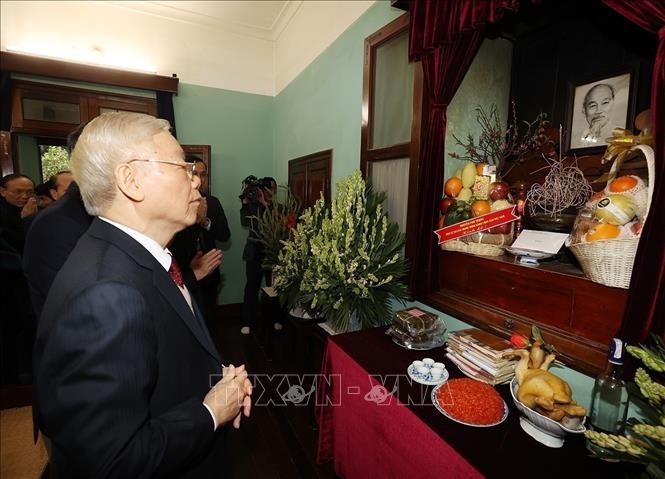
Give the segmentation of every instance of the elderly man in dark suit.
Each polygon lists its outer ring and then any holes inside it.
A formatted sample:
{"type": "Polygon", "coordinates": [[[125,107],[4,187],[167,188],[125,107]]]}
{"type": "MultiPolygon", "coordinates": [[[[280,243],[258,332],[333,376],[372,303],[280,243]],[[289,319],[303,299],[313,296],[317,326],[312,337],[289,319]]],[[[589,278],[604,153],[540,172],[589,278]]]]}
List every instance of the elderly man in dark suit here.
{"type": "Polygon", "coordinates": [[[85,127],[72,154],[71,163],[87,212],[96,217],[68,258],[51,287],[39,323],[34,355],[40,428],[50,447],[50,464],[57,477],[76,478],[182,477],[187,478],[223,477],[227,467],[223,453],[223,426],[231,422],[239,428],[241,414],[249,415],[251,387],[244,366],[223,368],[208,332],[198,305],[192,300],[181,273],[166,247],[175,233],[194,222],[200,198],[192,164],[185,163],[183,150],[169,132],[169,123],[143,114],[115,112],[98,116],[85,127]]]}

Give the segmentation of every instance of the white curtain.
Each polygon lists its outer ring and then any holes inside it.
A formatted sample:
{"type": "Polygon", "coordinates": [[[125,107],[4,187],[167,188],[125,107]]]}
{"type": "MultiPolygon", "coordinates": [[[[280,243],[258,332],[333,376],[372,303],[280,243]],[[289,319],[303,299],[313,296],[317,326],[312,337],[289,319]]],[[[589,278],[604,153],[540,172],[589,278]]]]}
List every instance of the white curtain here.
{"type": "Polygon", "coordinates": [[[379,192],[381,191],[385,192],[387,196],[383,206],[388,215],[390,220],[398,223],[401,232],[406,232],[408,199],[408,189],[410,160],[408,157],[395,159],[379,161],[371,161],[369,167],[369,177],[375,191],[379,192]]]}

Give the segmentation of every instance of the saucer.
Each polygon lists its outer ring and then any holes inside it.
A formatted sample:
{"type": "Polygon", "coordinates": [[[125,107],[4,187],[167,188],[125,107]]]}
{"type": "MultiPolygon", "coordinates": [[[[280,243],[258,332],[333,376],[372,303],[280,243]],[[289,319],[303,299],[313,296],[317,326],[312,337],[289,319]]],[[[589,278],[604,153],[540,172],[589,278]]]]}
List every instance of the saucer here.
{"type": "Polygon", "coordinates": [[[432,380],[431,376],[429,373],[425,376],[417,372],[413,364],[412,364],[407,368],[407,372],[410,378],[419,383],[425,385],[432,386],[439,385],[444,383],[448,380],[449,376],[449,372],[445,368],[440,379],[436,380],[432,380]]]}

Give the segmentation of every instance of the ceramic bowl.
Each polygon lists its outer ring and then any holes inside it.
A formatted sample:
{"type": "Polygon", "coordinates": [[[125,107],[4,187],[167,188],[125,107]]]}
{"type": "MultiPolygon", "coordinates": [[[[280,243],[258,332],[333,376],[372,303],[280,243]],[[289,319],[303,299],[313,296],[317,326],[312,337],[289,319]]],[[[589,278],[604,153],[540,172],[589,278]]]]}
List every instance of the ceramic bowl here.
{"type": "Polygon", "coordinates": [[[510,390],[514,403],[521,413],[520,422],[522,429],[539,442],[550,447],[563,447],[566,434],[578,434],[583,433],[587,430],[582,423],[577,429],[570,429],[565,427],[558,422],[540,414],[521,403],[517,398],[517,392],[519,388],[516,378],[512,378],[510,385],[510,390]]]}

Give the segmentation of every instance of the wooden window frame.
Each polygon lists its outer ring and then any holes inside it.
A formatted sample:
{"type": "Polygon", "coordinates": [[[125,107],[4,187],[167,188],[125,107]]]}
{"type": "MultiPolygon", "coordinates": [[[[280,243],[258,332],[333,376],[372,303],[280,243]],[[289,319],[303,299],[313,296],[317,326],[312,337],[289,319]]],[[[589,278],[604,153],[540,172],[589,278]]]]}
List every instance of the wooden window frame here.
{"type": "MultiPolygon", "coordinates": [[[[375,77],[375,71],[376,51],[378,47],[400,35],[408,33],[409,23],[409,13],[407,12],[366,38],[364,44],[362,111],[361,136],[361,155],[360,167],[362,174],[366,180],[369,176],[369,169],[372,162],[386,161],[402,158],[409,158],[409,184],[408,188],[405,256],[407,260],[414,257],[418,246],[418,239],[415,234],[408,233],[416,231],[417,221],[417,187],[420,158],[422,127],[425,122],[423,115],[426,111],[426,99],[424,95],[424,78],[420,61],[414,63],[414,83],[412,105],[411,141],[380,148],[369,148],[373,143],[372,133],[373,129],[373,88],[375,77]]],[[[409,275],[417,273],[410,271],[409,275]]]]}

